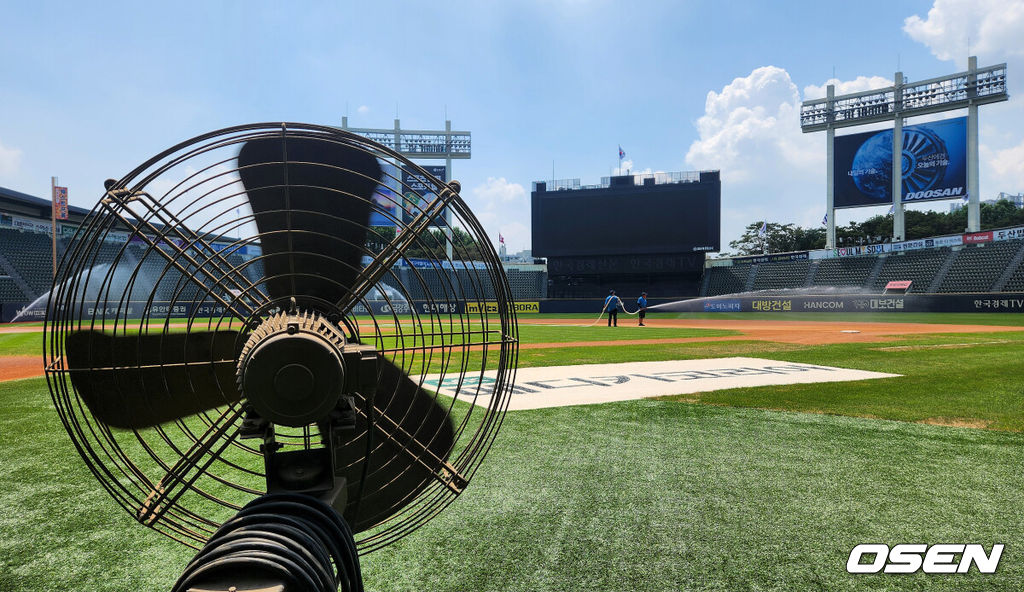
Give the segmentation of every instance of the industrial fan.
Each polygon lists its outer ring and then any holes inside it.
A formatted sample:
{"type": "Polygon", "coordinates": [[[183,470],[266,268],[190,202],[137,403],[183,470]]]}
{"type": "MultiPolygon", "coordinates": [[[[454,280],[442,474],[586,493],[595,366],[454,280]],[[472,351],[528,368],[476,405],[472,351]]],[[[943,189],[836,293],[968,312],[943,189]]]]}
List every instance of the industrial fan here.
{"type": "Polygon", "coordinates": [[[458,182],[442,183],[392,149],[332,127],[282,123],[238,126],[195,137],[155,156],[119,180],[108,180],[103,196],[68,244],[48,304],[45,331],[46,376],[56,408],[77,449],[102,486],[138,521],[200,551],[173,589],[177,590],[361,590],[358,556],[395,542],[437,514],[465,489],[494,439],[513,387],[518,339],[510,288],[497,257],[481,227],[458,194],[458,182]],[[432,193],[418,194],[401,182],[405,171],[427,180],[432,193]]]}

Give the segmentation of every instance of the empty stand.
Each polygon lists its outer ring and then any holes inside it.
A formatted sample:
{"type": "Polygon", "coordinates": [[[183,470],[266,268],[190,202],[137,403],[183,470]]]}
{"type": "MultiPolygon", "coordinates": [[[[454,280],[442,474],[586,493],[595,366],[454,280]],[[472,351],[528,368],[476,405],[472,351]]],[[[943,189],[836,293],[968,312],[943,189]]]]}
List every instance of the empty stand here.
{"type": "Polygon", "coordinates": [[[0,277],[0,302],[21,302],[26,300],[26,296],[11,277],[0,277]]]}
{"type": "Polygon", "coordinates": [[[856,257],[842,257],[821,260],[816,271],[811,283],[814,286],[859,287],[863,287],[872,271],[878,262],[878,258],[874,256],[860,256],[856,257]]]}
{"type": "Polygon", "coordinates": [[[1024,265],[1018,265],[1012,273],[1004,286],[1002,291],[1007,292],[1024,292],[1024,265]]]}
{"type": "Polygon", "coordinates": [[[910,288],[909,293],[921,293],[926,291],[947,258],[952,253],[949,247],[925,249],[890,254],[883,258],[881,269],[871,288],[873,292],[881,292],[889,281],[904,280],[909,280],[913,282],[910,288]]]}
{"type": "MultiPolygon", "coordinates": [[[[11,228],[0,228],[0,251],[6,258],[33,291],[32,299],[48,291],[52,284],[52,259],[50,255],[52,248],[50,236],[40,233],[22,231],[11,228]]],[[[16,299],[20,301],[25,300],[25,296],[21,295],[16,299]]]]}
{"type": "Polygon", "coordinates": [[[744,290],[752,266],[748,265],[735,265],[726,267],[711,267],[705,271],[711,275],[708,281],[707,296],[713,296],[722,295],[740,292],[744,290]]]}
{"type": "Polygon", "coordinates": [[[780,289],[798,288],[804,286],[809,268],[809,260],[791,261],[758,264],[757,274],[753,283],[753,290],[780,289]]]}
{"type": "Polygon", "coordinates": [[[946,275],[936,291],[942,293],[973,292],[990,292],[1021,245],[1017,240],[1009,242],[996,242],[983,245],[968,246],[958,251],[946,275]]]}

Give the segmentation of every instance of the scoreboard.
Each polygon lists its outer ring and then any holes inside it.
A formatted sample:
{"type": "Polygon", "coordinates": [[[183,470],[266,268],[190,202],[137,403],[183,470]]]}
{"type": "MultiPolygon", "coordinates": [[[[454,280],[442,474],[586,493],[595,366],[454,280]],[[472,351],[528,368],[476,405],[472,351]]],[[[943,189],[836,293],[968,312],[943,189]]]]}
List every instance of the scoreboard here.
{"type": "Polygon", "coordinates": [[[644,179],[643,184],[636,184],[633,176],[612,177],[607,187],[586,188],[548,191],[545,183],[538,182],[531,196],[532,245],[533,255],[543,257],[594,257],[632,255],[676,255],[720,251],[720,222],[721,186],[718,171],[700,172],[699,179],[657,184],[653,178],[644,179]]]}

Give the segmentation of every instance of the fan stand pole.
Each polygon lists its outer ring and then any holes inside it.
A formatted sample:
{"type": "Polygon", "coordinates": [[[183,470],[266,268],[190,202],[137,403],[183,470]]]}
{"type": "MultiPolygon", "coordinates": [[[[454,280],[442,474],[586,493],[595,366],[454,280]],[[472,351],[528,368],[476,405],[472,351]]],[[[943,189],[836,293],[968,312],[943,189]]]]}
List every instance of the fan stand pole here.
{"type": "Polygon", "coordinates": [[[267,494],[251,502],[217,531],[189,564],[171,592],[364,592],[356,544],[351,529],[339,514],[325,503],[311,496],[300,494],[267,494]]]}

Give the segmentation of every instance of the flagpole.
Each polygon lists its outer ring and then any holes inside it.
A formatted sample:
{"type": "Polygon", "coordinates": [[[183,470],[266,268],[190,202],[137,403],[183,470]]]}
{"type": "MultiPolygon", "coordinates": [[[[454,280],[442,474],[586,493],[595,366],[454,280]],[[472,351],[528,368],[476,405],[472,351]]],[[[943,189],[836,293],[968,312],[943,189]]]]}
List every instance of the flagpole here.
{"type": "Polygon", "coordinates": [[[52,249],[52,260],[53,278],[56,278],[57,272],[57,268],[56,225],[56,197],[57,177],[53,176],[51,178],[51,211],[52,233],[51,237],[52,249]]]}

